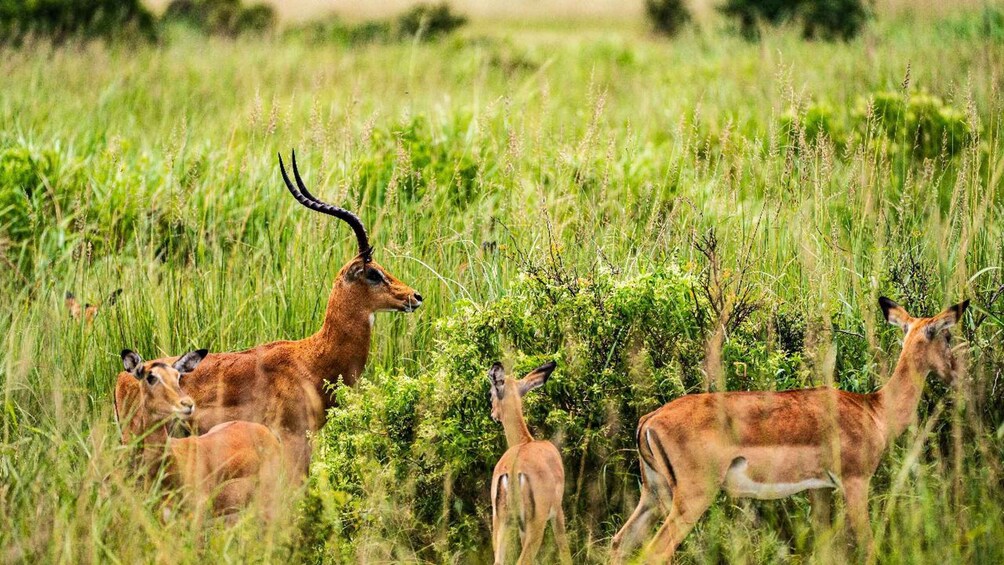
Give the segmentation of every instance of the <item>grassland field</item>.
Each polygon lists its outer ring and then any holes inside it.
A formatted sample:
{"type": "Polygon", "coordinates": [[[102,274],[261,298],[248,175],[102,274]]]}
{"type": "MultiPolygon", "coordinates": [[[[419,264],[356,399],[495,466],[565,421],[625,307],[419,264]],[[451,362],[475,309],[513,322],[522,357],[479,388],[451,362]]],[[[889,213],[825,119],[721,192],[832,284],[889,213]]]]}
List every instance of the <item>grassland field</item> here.
{"type": "MultiPolygon", "coordinates": [[[[637,21],[498,23],[482,20],[439,42],[354,46],[257,39],[222,40],[183,35],[159,45],[33,45],[0,54],[0,561],[45,563],[226,562],[483,562],[488,560],[488,477],[469,473],[470,490],[451,490],[455,475],[433,484],[393,482],[427,453],[415,448],[446,417],[428,406],[448,396],[452,359],[484,411],[474,433],[458,428],[438,439],[466,454],[463,469],[480,469],[504,450],[501,433],[488,418],[486,369],[497,356],[524,366],[539,358],[558,357],[557,390],[623,398],[634,388],[604,389],[622,371],[648,392],[617,423],[578,430],[575,394],[553,400],[545,388],[528,409],[531,429],[562,444],[571,493],[590,492],[579,477],[604,479],[604,492],[574,497],[569,527],[576,562],[605,562],[609,541],[638,496],[631,420],[680,393],[712,388],[787,388],[825,383],[866,392],[882,384],[899,352],[898,334],[882,322],[876,299],[885,294],[923,315],[970,296],[972,309],[958,334],[969,343],[969,375],[959,391],[929,385],[917,424],[891,449],[872,488],[872,521],[879,563],[1004,563],[1004,137],[1004,43],[982,32],[979,8],[930,16],[903,14],[877,18],[860,38],[844,43],[805,42],[795,30],[777,29],[750,43],[716,26],[692,29],[672,40],[653,37],[637,21]],[[293,149],[315,195],[358,212],[369,229],[378,261],[425,296],[418,313],[378,315],[364,384],[343,394],[344,408],[318,436],[309,490],[284,521],[264,525],[253,517],[199,531],[183,513],[162,515],[163,492],[138,481],[113,419],[111,392],[123,346],[152,358],[203,347],[222,352],[307,335],[319,328],[331,281],[356,248],[349,228],[296,205],[280,183],[276,155],[293,149]],[[716,346],[701,332],[690,364],[634,363],[638,351],[613,339],[610,352],[588,352],[561,321],[524,339],[475,335],[472,326],[509,307],[542,280],[574,297],[585,290],[683,285],[693,300],[671,303],[683,319],[750,294],[754,311],[716,346]],[[62,302],[65,290],[94,303],[121,287],[122,295],[90,324],[69,319],[62,302]],[[414,392],[406,432],[397,440],[391,392],[414,392]],[[617,449],[598,454],[569,439],[591,434],[617,449]],[[714,264],[700,248],[712,232],[717,240],[714,264]],[[713,367],[703,356],[724,347],[726,362],[713,367]],[[876,100],[914,112],[880,114],[876,100]],[[344,484],[330,475],[354,469],[344,484]],[[611,456],[610,472],[593,462],[611,456]],[[359,413],[373,417],[351,429],[359,413]],[[351,452],[338,443],[352,433],[351,452]]],[[[682,545],[682,563],[841,562],[841,544],[817,541],[808,527],[805,499],[751,504],[722,499],[682,545]]],[[[630,322],[642,334],[659,322],[640,317],[630,322]]]]}

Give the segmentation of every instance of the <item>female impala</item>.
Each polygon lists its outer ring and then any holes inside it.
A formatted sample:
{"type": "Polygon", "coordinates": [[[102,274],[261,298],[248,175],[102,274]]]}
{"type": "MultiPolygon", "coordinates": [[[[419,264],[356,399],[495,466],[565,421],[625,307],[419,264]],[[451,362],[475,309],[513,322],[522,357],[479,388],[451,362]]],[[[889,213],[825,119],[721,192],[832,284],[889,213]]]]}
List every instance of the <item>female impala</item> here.
{"type": "Polygon", "coordinates": [[[121,355],[124,368],[137,382],[139,391],[135,413],[122,416],[122,439],[125,444],[135,437],[142,443],[142,462],[150,475],[155,477],[163,470],[166,483],[173,487],[183,487],[196,495],[199,506],[212,500],[214,511],[219,514],[228,513],[246,506],[258,492],[268,495],[274,493],[280,478],[282,456],[279,442],[269,429],[260,424],[245,422],[228,422],[217,425],[201,436],[178,438],[170,437],[169,433],[185,427],[197,409],[194,401],[180,390],[181,376],[191,373],[207,353],[205,349],[187,353],[171,365],[156,361],[145,363],[134,351],[124,350],[121,355]]]}
{"type": "Polygon", "coordinates": [[[564,489],[564,470],[559,452],[550,441],[534,440],[528,430],[523,416],[521,397],[530,391],[543,385],[557,365],[553,361],[536,369],[519,381],[506,376],[501,363],[494,363],[488,374],[491,385],[492,418],[502,423],[505,432],[508,448],[495,467],[491,485],[493,524],[493,542],[496,565],[501,565],[504,561],[507,533],[515,513],[522,541],[522,551],[519,558],[519,564],[530,563],[538,552],[547,522],[550,518],[562,562],[572,563],[565,531],[565,521],[561,503],[564,489]]]}
{"type": "Polygon", "coordinates": [[[782,392],[735,392],[686,395],[641,418],[637,435],[642,471],[642,492],[637,508],[613,540],[613,560],[618,563],[644,533],[657,510],[669,515],[647,548],[648,560],[667,561],[722,488],[731,496],[776,500],[808,489],[813,494],[814,515],[831,490],[843,490],[850,526],[861,548],[870,550],[871,536],[868,513],[868,484],[889,444],[914,422],[926,375],[932,372],[952,384],[960,368],[949,342],[949,328],[960,320],[969,301],[951,307],[933,318],[914,318],[894,302],[884,297],[879,300],[886,319],[906,331],[903,348],[892,377],[877,393],[855,394],[826,387],[782,392]]]}
{"type": "MultiPolygon", "coordinates": [[[[359,254],[341,269],[334,282],[328,301],[324,322],[317,333],[299,341],[277,341],[239,352],[210,354],[185,380],[185,391],[200,407],[193,420],[198,429],[206,429],[226,421],[241,420],[266,424],[278,433],[292,474],[299,476],[306,474],[310,456],[307,432],[319,430],[334,399],[329,388],[339,383],[352,386],[363,370],[368,356],[374,313],[381,311],[413,312],[422,304],[421,296],[373,261],[366,232],[359,218],[347,210],[321,202],[308,191],[298,173],[294,152],[293,171],[298,188],[291,183],[280,156],[280,169],[288,190],[300,204],[310,209],[346,221],[354,231],[358,242],[359,254]]],[[[128,410],[137,397],[138,384],[127,372],[118,376],[115,394],[117,404],[128,410]]],[[[161,359],[170,364],[174,359],[161,359]]]]}

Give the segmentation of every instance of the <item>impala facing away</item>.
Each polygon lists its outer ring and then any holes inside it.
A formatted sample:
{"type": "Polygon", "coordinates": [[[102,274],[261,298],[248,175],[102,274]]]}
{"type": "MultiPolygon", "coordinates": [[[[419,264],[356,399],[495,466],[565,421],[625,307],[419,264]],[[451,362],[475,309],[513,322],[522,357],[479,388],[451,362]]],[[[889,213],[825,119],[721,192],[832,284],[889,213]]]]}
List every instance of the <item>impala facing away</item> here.
{"type": "MultiPolygon", "coordinates": [[[[346,221],[354,231],[358,242],[358,255],[342,267],[335,280],[328,300],[325,318],[319,332],[299,341],[277,341],[240,352],[212,353],[185,379],[184,390],[200,406],[192,421],[197,429],[204,430],[226,421],[237,420],[262,423],[272,428],[280,437],[291,476],[302,478],[307,472],[310,456],[307,432],[319,430],[334,399],[328,387],[340,382],[352,387],[364,368],[369,352],[374,313],[382,311],[412,312],[422,304],[421,296],[374,261],[366,232],[359,218],[347,210],[321,202],[308,191],[298,173],[294,153],[292,167],[297,186],[290,181],[280,156],[280,169],[287,188],[299,203],[310,209],[346,221]]],[[[138,393],[137,380],[126,372],[118,376],[115,394],[117,404],[128,409],[135,401],[138,393]]],[[[173,363],[175,358],[165,358],[159,362],[173,363]]]]}
{"type": "Polygon", "coordinates": [[[122,413],[116,404],[116,415],[122,425],[123,443],[138,437],[142,446],[142,463],[151,477],[156,477],[163,467],[165,482],[171,487],[181,487],[195,495],[198,508],[211,501],[216,514],[227,514],[247,506],[259,492],[264,500],[276,492],[282,472],[282,452],[278,440],[268,428],[260,424],[238,421],[219,424],[203,435],[179,438],[170,437],[170,433],[186,426],[197,410],[193,400],[181,391],[180,382],[183,376],[189,374],[207,354],[205,350],[188,352],[171,365],[156,361],[144,363],[137,353],[125,349],[121,355],[124,368],[137,382],[140,390],[134,413],[122,413]]]}
{"type": "Polygon", "coordinates": [[[868,510],[868,485],[887,446],[914,422],[927,375],[933,372],[950,385],[962,370],[950,345],[949,328],[961,319],[968,305],[968,300],[930,318],[913,318],[895,302],[883,297],[879,301],[887,321],[906,331],[903,347],[892,377],[879,391],[869,394],[855,394],[826,387],[782,392],[733,392],[686,395],[641,418],[636,432],[642,471],[642,493],[636,509],[613,540],[613,562],[619,562],[646,532],[653,516],[667,512],[668,516],[646,549],[646,561],[669,561],[676,549],[722,488],[730,496],[763,499],[783,498],[805,490],[811,491],[814,520],[824,522],[831,491],[843,491],[849,523],[860,548],[870,551],[871,537],[868,510]]]}
{"type": "Polygon", "coordinates": [[[494,469],[491,486],[493,526],[493,543],[496,565],[504,563],[507,535],[514,518],[518,523],[522,546],[519,564],[532,563],[540,547],[547,521],[550,520],[562,562],[572,563],[565,531],[565,520],[562,508],[562,499],[564,487],[564,471],[560,454],[552,442],[533,439],[524,420],[521,397],[530,391],[543,385],[556,367],[556,363],[550,362],[536,369],[519,381],[507,376],[501,364],[496,362],[487,373],[491,384],[492,418],[503,423],[508,448],[494,469]]]}

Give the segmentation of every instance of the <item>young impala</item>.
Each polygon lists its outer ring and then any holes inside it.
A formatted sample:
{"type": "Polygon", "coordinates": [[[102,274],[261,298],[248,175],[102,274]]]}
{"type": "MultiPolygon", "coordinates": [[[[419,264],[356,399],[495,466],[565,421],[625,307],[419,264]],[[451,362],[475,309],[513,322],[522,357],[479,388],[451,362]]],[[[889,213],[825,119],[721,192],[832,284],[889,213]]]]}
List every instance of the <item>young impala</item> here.
{"type": "Polygon", "coordinates": [[[171,365],[156,361],[144,363],[137,353],[125,349],[121,355],[123,367],[137,382],[139,390],[135,411],[130,414],[121,413],[116,404],[116,414],[120,421],[123,444],[137,438],[142,446],[142,463],[152,478],[163,472],[167,486],[181,487],[195,495],[199,506],[212,501],[214,513],[225,514],[247,506],[258,492],[265,498],[274,493],[279,484],[282,462],[281,446],[273,433],[261,424],[239,421],[227,422],[215,426],[203,435],[178,438],[170,436],[187,426],[196,411],[196,403],[179,388],[181,379],[192,372],[207,353],[204,349],[185,354],[171,365]]]}
{"type": "MultiPolygon", "coordinates": [[[[422,304],[421,296],[374,261],[366,232],[359,218],[347,210],[321,202],[307,190],[298,172],[294,152],[292,165],[296,186],[290,181],[280,156],[279,165],[286,187],[299,203],[310,209],[346,221],[354,231],[358,242],[358,255],[342,267],[335,280],[328,300],[325,318],[318,333],[297,341],[277,341],[239,352],[212,353],[185,380],[184,390],[200,406],[192,421],[198,429],[207,429],[225,421],[238,420],[262,423],[276,431],[280,437],[291,474],[301,478],[306,474],[310,455],[307,433],[318,430],[324,423],[327,409],[333,404],[332,386],[342,383],[351,387],[362,372],[368,357],[374,313],[383,311],[412,312],[422,304]]],[[[137,399],[138,383],[127,372],[118,376],[115,393],[116,402],[127,409],[137,399]]],[[[174,363],[174,358],[165,358],[162,363],[174,363]]]]}
{"type": "Polygon", "coordinates": [[[561,457],[555,446],[548,441],[532,439],[523,416],[521,397],[530,391],[543,385],[557,365],[553,361],[536,369],[520,380],[507,376],[501,364],[496,362],[487,373],[491,384],[492,418],[502,423],[507,441],[508,448],[495,467],[491,484],[493,527],[493,543],[496,565],[504,563],[507,535],[515,515],[522,542],[522,551],[519,558],[519,564],[531,563],[540,548],[547,522],[551,521],[553,533],[563,562],[572,563],[565,531],[565,522],[562,506],[564,483],[564,472],[561,457]]]}
{"type": "Polygon", "coordinates": [[[960,320],[969,302],[958,304],[931,318],[913,318],[901,307],[883,296],[879,301],[887,321],[902,328],[906,333],[901,354],[891,378],[879,391],[869,394],[855,394],[826,387],[782,392],[733,392],[686,395],[641,418],[636,432],[642,472],[642,493],[636,509],[613,540],[613,560],[618,563],[646,531],[653,516],[667,512],[668,516],[646,549],[647,561],[667,561],[722,488],[730,496],[766,499],[782,498],[808,489],[812,496],[813,513],[828,512],[825,503],[833,490],[842,490],[852,531],[861,549],[870,550],[871,534],[868,513],[868,485],[888,445],[914,422],[927,375],[933,372],[951,385],[961,368],[949,343],[949,328],[960,320]]]}
{"type": "Polygon", "coordinates": [[[88,323],[92,322],[99,312],[104,309],[115,304],[123,289],[120,288],[113,291],[103,302],[96,304],[86,303],[81,305],[74,294],[68,290],[65,294],[64,304],[72,319],[77,320],[82,318],[88,323]]]}

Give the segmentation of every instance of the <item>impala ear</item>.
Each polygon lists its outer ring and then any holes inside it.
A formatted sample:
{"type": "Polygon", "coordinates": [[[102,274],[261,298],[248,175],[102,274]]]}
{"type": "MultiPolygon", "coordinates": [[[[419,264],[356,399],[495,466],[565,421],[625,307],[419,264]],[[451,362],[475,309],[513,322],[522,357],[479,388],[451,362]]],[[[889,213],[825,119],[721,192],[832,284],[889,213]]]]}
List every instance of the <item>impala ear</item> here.
{"type": "Polygon", "coordinates": [[[488,371],[488,376],[491,387],[491,393],[494,398],[500,400],[504,397],[505,370],[500,362],[495,362],[488,371]]]}
{"type": "Polygon", "coordinates": [[[358,258],[356,258],[351,263],[345,273],[346,280],[355,281],[361,279],[365,274],[365,263],[358,258]]]}
{"type": "Polygon", "coordinates": [[[123,288],[118,288],[111,293],[106,300],[106,304],[110,306],[115,304],[123,291],[123,288]]]}
{"type": "Polygon", "coordinates": [[[128,372],[132,374],[138,379],[142,379],[144,371],[142,358],[135,352],[129,349],[125,349],[120,353],[124,369],[128,372]]]}
{"type": "Polygon", "coordinates": [[[208,350],[204,349],[200,349],[186,353],[173,364],[174,369],[183,374],[192,372],[196,367],[205,357],[208,353],[208,350]]]}
{"type": "Polygon", "coordinates": [[[928,338],[931,339],[939,333],[948,329],[959,322],[962,318],[969,305],[969,298],[961,303],[952,306],[936,316],[932,322],[927,326],[928,338]]]}
{"type": "Polygon", "coordinates": [[[71,318],[76,319],[80,316],[80,306],[74,294],[70,291],[66,291],[64,299],[64,304],[70,314],[71,318]]]}
{"type": "Polygon", "coordinates": [[[551,361],[535,369],[518,382],[520,395],[523,396],[528,392],[545,384],[550,375],[555,369],[557,365],[555,361],[551,361]]]}
{"type": "Polygon", "coordinates": [[[879,303],[885,318],[888,323],[901,327],[905,333],[909,330],[911,325],[914,320],[905,309],[890,299],[883,296],[879,298],[879,303]]]}

